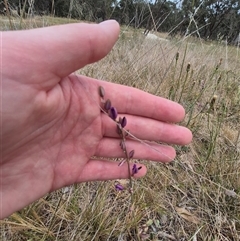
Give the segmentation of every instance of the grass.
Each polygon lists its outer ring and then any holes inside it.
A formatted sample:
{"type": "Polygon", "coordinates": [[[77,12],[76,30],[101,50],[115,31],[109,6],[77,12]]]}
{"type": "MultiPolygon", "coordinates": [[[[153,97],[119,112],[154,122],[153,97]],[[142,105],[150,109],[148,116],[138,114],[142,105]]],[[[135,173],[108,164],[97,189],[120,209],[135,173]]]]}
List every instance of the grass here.
{"type": "MultiPolygon", "coordinates": [[[[199,240],[237,241],[240,237],[240,99],[240,53],[238,48],[215,42],[205,42],[192,38],[174,38],[169,41],[146,40],[140,31],[125,27],[122,31],[118,42],[111,53],[105,58],[97,63],[85,67],[78,72],[92,77],[139,88],[143,90],[181,103],[186,108],[186,118],[181,124],[186,126],[192,130],[194,138],[192,143],[185,147],[176,146],[177,156],[174,162],[168,165],[143,161],[149,169],[146,177],[134,181],[134,191],[132,204],[130,196],[127,192],[116,192],[114,188],[115,181],[83,183],[60,190],[50,194],[1,222],[2,230],[2,240],[103,240],[119,240],[123,241],[134,240],[199,240]],[[133,210],[129,212],[129,205],[134,206],[133,210]]],[[[58,24],[68,20],[49,19],[49,25],[58,24]]],[[[44,20],[39,17],[39,25],[28,25],[27,28],[38,27],[44,20]]]]}
{"type": "Polygon", "coordinates": [[[12,30],[27,29],[37,28],[50,26],[53,25],[65,24],[69,23],[73,23],[80,22],[75,19],[58,18],[56,16],[55,18],[48,16],[40,16],[24,18],[1,16],[0,17],[0,31],[12,30]]]}

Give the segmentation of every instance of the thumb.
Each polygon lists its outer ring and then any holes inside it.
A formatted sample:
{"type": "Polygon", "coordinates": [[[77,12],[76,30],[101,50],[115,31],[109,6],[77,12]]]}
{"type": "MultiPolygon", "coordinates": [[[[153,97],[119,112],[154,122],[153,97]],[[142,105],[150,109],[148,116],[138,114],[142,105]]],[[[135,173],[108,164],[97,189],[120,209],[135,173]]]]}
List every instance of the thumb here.
{"type": "Polygon", "coordinates": [[[22,81],[38,84],[46,88],[50,88],[58,82],[61,78],[65,77],[76,70],[88,64],[99,60],[107,55],[117,40],[119,33],[119,26],[117,22],[113,20],[109,20],[99,24],[90,24],[82,23],[62,25],[43,28],[30,30],[21,31],[5,32],[3,38],[5,57],[5,63],[8,63],[8,68],[16,70],[14,72],[10,71],[9,75],[21,76],[22,81]],[[20,62],[25,64],[22,68],[18,67],[20,62]],[[47,83],[43,83],[45,79],[47,83]]]}

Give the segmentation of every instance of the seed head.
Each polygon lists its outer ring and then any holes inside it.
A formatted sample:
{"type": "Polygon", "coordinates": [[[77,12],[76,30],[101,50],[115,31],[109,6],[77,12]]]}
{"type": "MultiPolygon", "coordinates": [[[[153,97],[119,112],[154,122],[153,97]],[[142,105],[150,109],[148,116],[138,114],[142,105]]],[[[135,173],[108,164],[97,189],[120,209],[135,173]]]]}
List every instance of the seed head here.
{"type": "Polygon", "coordinates": [[[175,59],[176,57],[176,63],[178,61],[179,57],[179,51],[178,53],[177,51],[176,55],[175,59]]]}
{"type": "Polygon", "coordinates": [[[216,101],[218,97],[217,95],[214,95],[211,100],[210,104],[210,108],[213,110],[215,110],[215,107],[216,101]]]}
{"type": "Polygon", "coordinates": [[[220,75],[217,81],[217,84],[219,84],[221,80],[222,76],[223,75],[220,75]]]}
{"type": "Polygon", "coordinates": [[[215,100],[219,97],[216,95],[215,95],[211,98],[215,100]]]}
{"type": "Polygon", "coordinates": [[[189,62],[187,65],[186,71],[189,72],[191,65],[189,62]]]}

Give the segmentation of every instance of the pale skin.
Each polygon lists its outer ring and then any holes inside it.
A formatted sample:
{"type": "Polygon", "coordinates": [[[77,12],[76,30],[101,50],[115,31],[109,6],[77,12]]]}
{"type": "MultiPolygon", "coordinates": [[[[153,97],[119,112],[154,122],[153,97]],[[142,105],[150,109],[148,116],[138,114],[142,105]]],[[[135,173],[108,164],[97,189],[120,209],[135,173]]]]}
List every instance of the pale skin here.
{"type": "MultiPolygon", "coordinates": [[[[72,24],[25,31],[5,32],[1,33],[2,44],[1,49],[2,62],[1,79],[2,86],[1,97],[1,151],[0,174],[0,218],[4,218],[28,205],[48,193],[68,185],[89,181],[98,181],[124,178],[128,178],[128,169],[126,163],[119,167],[116,162],[107,160],[92,158],[93,156],[106,157],[124,157],[123,153],[119,146],[119,138],[116,132],[116,124],[99,109],[100,102],[98,87],[103,86],[106,92],[106,97],[110,99],[121,116],[126,116],[128,122],[127,127],[137,138],[154,141],[160,141],[172,144],[186,145],[192,140],[192,134],[188,129],[174,124],[182,120],[185,114],[183,107],[177,103],[158,97],[149,94],[134,88],[123,86],[79,75],[71,74],[86,65],[97,61],[107,55],[117,40],[119,33],[119,25],[114,21],[109,21],[104,24],[72,24]]],[[[127,140],[127,149],[135,151],[135,158],[163,162],[168,162],[175,158],[175,151],[172,147],[153,144],[153,148],[132,140],[127,140]]],[[[141,164],[142,168],[134,177],[141,177],[145,175],[147,170],[145,166],[141,164]]]]}

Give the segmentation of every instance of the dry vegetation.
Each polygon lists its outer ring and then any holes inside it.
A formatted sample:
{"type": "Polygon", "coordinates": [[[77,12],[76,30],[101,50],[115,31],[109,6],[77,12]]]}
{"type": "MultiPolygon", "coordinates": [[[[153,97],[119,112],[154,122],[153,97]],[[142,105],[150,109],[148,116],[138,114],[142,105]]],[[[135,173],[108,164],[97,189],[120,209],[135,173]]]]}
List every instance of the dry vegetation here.
{"type": "Polygon", "coordinates": [[[113,50],[106,58],[95,64],[85,67],[80,73],[97,78],[136,87],[148,92],[174,100],[182,104],[186,109],[186,118],[182,124],[191,129],[194,137],[190,146],[182,147],[177,146],[177,156],[175,161],[167,165],[147,161],[148,173],[146,177],[134,181],[134,194],[132,203],[128,192],[117,192],[114,188],[114,181],[94,183],[85,183],[69,187],[50,194],[1,222],[2,230],[2,240],[103,240],[121,241],[138,240],[173,240],[180,241],[191,240],[195,241],[208,240],[231,241],[240,240],[240,106],[240,51],[237,47],[229,46],[219,43],[208,43],[195,39],[172,39],[168,41],[148,40],[138,31],[123,26],[119,40],[113,50]],[[129,212],[131,204],[134,208],[129,212]]]}

